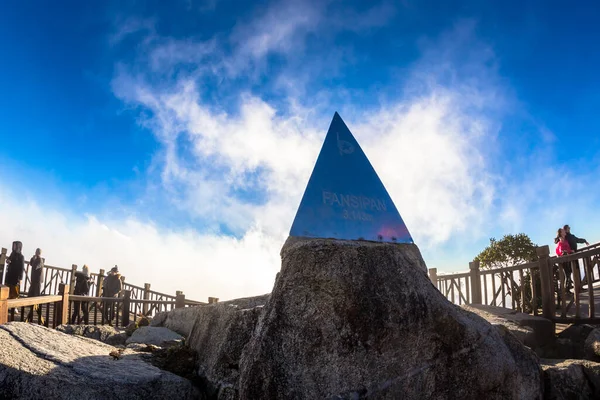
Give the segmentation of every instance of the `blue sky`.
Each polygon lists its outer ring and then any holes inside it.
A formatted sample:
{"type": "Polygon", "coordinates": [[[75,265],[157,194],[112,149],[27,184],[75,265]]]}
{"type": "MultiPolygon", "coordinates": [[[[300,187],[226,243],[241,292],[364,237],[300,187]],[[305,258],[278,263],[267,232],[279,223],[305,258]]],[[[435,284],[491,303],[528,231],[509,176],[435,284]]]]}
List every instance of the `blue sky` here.
{"type": "Polygon", "coordinates": [[[597,242],[600,196],[594,189],[598,175],[599,123],[596,109],[600,101],[598,7],[592,2],[536,2],[425,1],[369,2],[314,1],[178,1],[60,2],[51,7],[40,2],[5,2],[0,9],[0,167],[3,247],[19,236],[28,252],[42,245],[49,263],[63,265],[88,263],[94,270],[118,263],[132,282],[160,280],[163,291],[181,289],[200,299],[208,295],[226,298],[269,292],[279,264],[279,250],[285,239],[333,113],[338,110],[378,171],[430,267],[443,271],[463,270],[490,237],[525,231],[539,244],[550,244],[557,227],[568,222],[576,234],[597,242]]]}

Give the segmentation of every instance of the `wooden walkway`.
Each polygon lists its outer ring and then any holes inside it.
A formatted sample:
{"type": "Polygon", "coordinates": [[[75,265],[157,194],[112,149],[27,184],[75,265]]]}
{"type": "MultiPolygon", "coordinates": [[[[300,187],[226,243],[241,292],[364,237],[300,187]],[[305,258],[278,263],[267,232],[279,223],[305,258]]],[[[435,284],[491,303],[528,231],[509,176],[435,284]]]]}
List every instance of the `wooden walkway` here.
{"type": "MultiPolygon", "coordinates": [[[[580,308],[579,313],[580,317],[585,318],[589,317],[590,301],[589,291],[582,291],[579,296],[580,300],[580,308]]],[[[574,294],[567,294],[567,316],[572,317],[576,317],[577,312],[574,299],[574,294]]],[[[594,299],[594,305],[596,310],[600,310],[600,282],[595,282],[593,285],[593,290],[595,294],[594,299]]],[[[560,314],[561,310],[557,310],[557,314],[560,314]]]]}

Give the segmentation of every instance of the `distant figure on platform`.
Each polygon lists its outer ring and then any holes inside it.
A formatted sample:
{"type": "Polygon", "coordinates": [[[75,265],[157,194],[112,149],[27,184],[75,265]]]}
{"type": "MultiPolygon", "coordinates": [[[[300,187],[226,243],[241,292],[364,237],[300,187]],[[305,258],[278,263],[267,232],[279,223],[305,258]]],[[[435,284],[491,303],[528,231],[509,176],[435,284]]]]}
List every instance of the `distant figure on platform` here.
{"type": "MultiPolygon", "coordinates": [[[[42,279],[44,267],[44,260],[41,256],[42,252],[40,248],[37,248],[34,256],[30,259],[31,277],[31,283],[28,292],[28,297],[36,297],[41,296],[41,291],[42,279]]],[[[38,305],[34,305],[33,308],[25,320],[27,322],[33,321],[33,310],[38,314],[40,324],[44,324],[44,319],[42,313],[41,307],[38,305]]]]}
{"type": "MultiPolygon", "coordinates": [[[[89,268],[87,265],[83,265],[82,271],[77,271],[75,274],[76,280],[75,287],[73,293],[74,295],[83,296],[89,296],[89,292],[92,280],[89,272],[89,268]]],[[[85,324],[89,324],[89,311],[88,302],[74,301],[74,311],[71,320],[71,325],[76,323],[80,325],[81,321],[80,311],[83,311],[83,320],[85,324]]]]}
{"type": "Polygon", "coordinates": [[[566,234],[566,238],[572,251],[575,252],[578,250],[577,247],[578,243],[581,244],[585,243],[587,247],[589,244],[586,239],[579,238],[572,234],[571,234],[570,230],[570,226],[568,224],[563,226],[566,234]]]}
{"type": "Polygon", "coordinates": [[[24,264],[24,257],[22,254],[22,242],[18,241],[14,241],[12,244],[12,250],[10,256],[5,260],[8,266],[5,278],[5,282],[9,289],[9,299],[15,299],[20,297],[20,283],[23,278],[24,264]]]}
{"type": "MultiPolygon", "coordinates": [[[[567,239],[566,229],[562,228],[559,228],[555,242],[557,244],[556,251],[557,256],[562,256],[574,253],[573,252],[567,239]]],[[[568,292],[572,286],[572,279],[571,277],[572,273],[572,268],[570,263],[563,263],[563,268],[565,273],[566,279],[566,286],[568,292]]]]}
{"type": "MultiPolygon", "coordinates": [[[[103,297],[110,298],[118,297],[118,296],[122,289],[122,285],[121,276],[119,272],[118,267],[115,265],[111,270],[106,278],[105,278],[103,286],[103,297]]],[[[112,320],[114,317],[115,302],[105,302],[104,309],[104,314],[105,318],[109,323],[109,325],[112,325],[112,320]]]]}

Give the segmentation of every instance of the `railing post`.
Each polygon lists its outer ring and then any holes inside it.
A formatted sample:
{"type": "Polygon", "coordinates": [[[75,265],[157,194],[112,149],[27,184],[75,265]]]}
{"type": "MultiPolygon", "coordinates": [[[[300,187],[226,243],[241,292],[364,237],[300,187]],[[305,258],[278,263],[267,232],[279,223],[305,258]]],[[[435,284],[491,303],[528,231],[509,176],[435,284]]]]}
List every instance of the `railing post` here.
{"type": "Polygon", "coordinates": [[[471,304],[482,304],[481,280],[480,277],[480,262],[476,260],[469,263],[470,273],[471,297],[471,304]]]}
{"type": "Polygon", "coordinates": [[[437,268],[430,268],[428,269],[429,273],[429,277],[431,281],[436,288],[438,287],[437,282],[437,268]]]}
{"type": "Polygon", "coordinates": [[[69,315],[68,316],[69,296],[69,285],[61,283],[59,286],[59,293],[62,297],[62,300],[55,305],[55,316],[56,314],[55,323],[56,326],[68,323],[69,315]]]}
{"type": "Polygon", "coordinates": [[[8,305],[7,303],[9,295],[9,290],[8,286],[2,285],[0,285],[0,324],[3,324],[8,322],[8,305]]]}
{"type": "Polygon", "coordinates": [[[102,289],[105,276],[105,271],[104,269],[100,269],[98,275],[98,279],[96,291],[96,297],[101,297],[102,295],[102,289]]]}
{"type": "Polygon", "coordinates": [[[130,321],[130,307],[131,291],[129,290],[125,290],[123,291],[122,312],[122,325],[123,327],[127,327],[129,325],[130,321]]]}
{"type": "Polygon", "coordinates": [[[4,285],[4,272],[5,262],[7,255],[7,250],[6,248],[2,248],[0,254],[0,284],[4,285]]]}
{"type": "Polygon", "coordinates": [[[75,283],[76,279],[75,274],[77,270],[77,266],[76,264],[72,264],[71,270],[71,274],[69,286],[69,294],[73,295],[72,294],[74,293],[75,283]]]}
{"type": "Polygon", "coordinates": [[[549,262],[549,246],[546,245],[536,248],[536,253],[538,257],[539,268],[541,284],[543,317],[551,319],[554,315],[554,309],[553,276],[549,262]]]}
{"type": "MultiPolygon", "coordinates": [[[[145,283],[144,285],[143,300],[149,300],[150,298],[150,290],[151,286],[150,283],[145,283]]],[[[144,302],[142,306],[142,314],[147,317],[148,312],[148,308],[149,304],[145,302],[144,302]]]]}
{"type": "Polygon", "coordinates": [[[184,308],[185,306],[185,296],[183,292],[181,291],[176,291],[176,297],[175,304],[175,308],[184,308]]]}
{"type": "Polygon", "coordinates": [[[208,299],[208,303],[211,304],[218,303],[219,299],[220,298],[213,297],[209,297],[208,299]]]}

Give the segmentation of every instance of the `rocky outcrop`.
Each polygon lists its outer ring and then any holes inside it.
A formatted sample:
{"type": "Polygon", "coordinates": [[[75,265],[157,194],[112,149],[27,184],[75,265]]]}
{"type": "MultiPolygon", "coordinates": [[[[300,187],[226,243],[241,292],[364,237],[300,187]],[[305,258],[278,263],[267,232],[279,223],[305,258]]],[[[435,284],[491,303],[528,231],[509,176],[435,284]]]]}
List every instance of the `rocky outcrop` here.
{"type": "Polygon", "coordinates": [[[520,342],[534,350],[542,354],[543,348],[554,345],[555,333],[555,328],[553,323],[546,318],[518,312],[514,310],[487,305],[461,305],[462,308],[478,315],[495,326],[503,326],[509,330],[520,342]]]}
{"type": "Polygon", "coordinates": [[[174,374],[162,370],[143,360],[142,356],[129,350],[122,350],[119,357],[114,358],[108,355],[116,349],[98,341],[79,336],[67,334],[37,325],[22,323],[8,323],[0,327],[0,398],[37,399],[141,399],[145,400],[170,398],[193,399],[198,398],[199,394],[189,381],[174,374]]]}
{"type": "Polygon", "coordinates": [[[193,329],[198,316],[205,314],[205,309],[213,307],[231,306],[236,309],[242,310],[257,307],[264,306],[270,297],[270,293],[258,296],[230,300],[212,305],[202,305],[194,307],[189,307],[177,309],[167,312],[162,312],[155,315],[150,324],[152,326],[159,326],[168,328],[188,338],[193,329]]]}
{"type": "Polygon", "coordinates": [[[600,328],[594,328],[588,335],[584,343],[584,352],[587,359],[595,361],[600,361],[600,328]]]}
{"type": "Polygon", "coordinates": [[[117,330],[111,326],[105,325],[61,325],[56,328],[57,330],[67,334],[81,336],[99,341],[113,346],[124,345],[127,338],[127,335],[123,332],[117,330]]]}
{"type": "MultiPolygon", "coordinates": [[[[194,328],[188,338],[188,345],[198,353],[198,374],[205,383],[207,397],[221,400],[238,398],[239,365],[243,350],[250,339],[262,310],[262,306],[249,308],[244,308],[232,303],[224,303],[203,307],[197,315],[194,328]]],[[[241,305],[254,305],[254,302],[242,302],[241,305]]]]}
{"type": "Polygon", "coordinates": [[[545,399],[552,400],[583,399],[596,399],[600,398],[600,364],[585,360],[556,360],[542,359],[542,365],[544,373],[545,399]]]}
{"type": "Polygon", "coordinates": [[[329,240],[289,239],[282,251],[282,269],[254,333],[241,358],[239,395],[241,399],[352,399],[366,398],[389,399],[537,399],[542,397],[541,369],[535,356],[512,337],[507,345],[498,331],[483,319],[448,302],[429,280],[423,260],[417,247],[409,244],[386,244],[329,240]]]}
{"type": "Polygon", "coordinates": [[[187,345],[197,353],[196,361],[199,380],[203,383],[206,397],[224,400],[238,398],[239,365],[243,350],[250,339],[263,307],[271,295],[264,295],[254,297],[238,299],[214,304],[175,310],[167,313],[157,315],[152,321],[152,326],[164,326],[183,334],[187,333],[187,345]]]}
{"type": "Polygon", "coordinates": [[[165,327],[158,327],[144,326],[135,330],[131,336],[126,341],[127,345],[136,343],[141,344],[146,344],[158,346],[162,346],[166,343],[172,344],[174,342],[183,341],[185,338],[165,327]]]}

